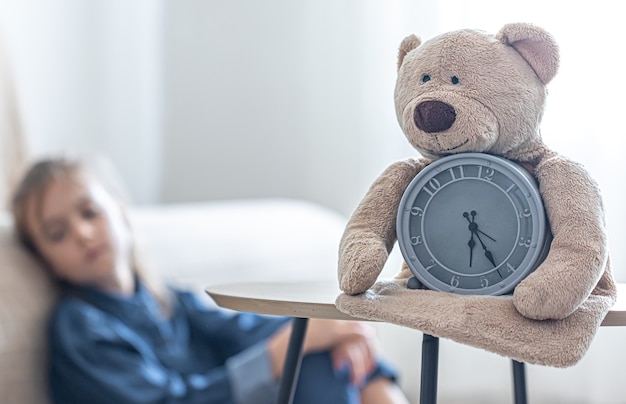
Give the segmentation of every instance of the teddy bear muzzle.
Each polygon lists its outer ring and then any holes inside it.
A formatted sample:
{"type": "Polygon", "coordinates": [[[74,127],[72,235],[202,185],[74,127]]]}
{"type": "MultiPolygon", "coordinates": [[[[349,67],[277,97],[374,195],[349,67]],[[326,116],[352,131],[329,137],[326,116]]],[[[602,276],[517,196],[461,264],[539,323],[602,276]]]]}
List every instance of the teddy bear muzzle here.
{"type": "Polygon", "coordinates": [[[454,108],[450,105],[440,101],[430,100],[419,103],[414,110],[414,122],[419,129],[427,133],[433,133],[445,131],[453,125],[456,119],[456,113],[454,108]]]}

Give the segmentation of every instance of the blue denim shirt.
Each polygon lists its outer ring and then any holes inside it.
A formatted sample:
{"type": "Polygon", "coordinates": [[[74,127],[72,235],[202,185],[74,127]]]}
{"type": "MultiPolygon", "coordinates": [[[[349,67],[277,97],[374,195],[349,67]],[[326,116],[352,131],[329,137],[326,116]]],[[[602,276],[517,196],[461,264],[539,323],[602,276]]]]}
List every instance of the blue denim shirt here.
{"type": "Polygon", "coordinates": [[[277,384],[271,377],[271,366],[265,342],[268,337],[289,319],[262,316],[246,313],[235,314],[207,307],[190,293],[176,291],[172,316],[166,319],[160,312],[158,302],[139,281],[135,296],[125,297],[108,294],[88,287],[75,288],[59,302],[53,313],[49,327],[50,357],[50,390],[54,403],[116,403],[270,403],[276,398],[277,384]]]}

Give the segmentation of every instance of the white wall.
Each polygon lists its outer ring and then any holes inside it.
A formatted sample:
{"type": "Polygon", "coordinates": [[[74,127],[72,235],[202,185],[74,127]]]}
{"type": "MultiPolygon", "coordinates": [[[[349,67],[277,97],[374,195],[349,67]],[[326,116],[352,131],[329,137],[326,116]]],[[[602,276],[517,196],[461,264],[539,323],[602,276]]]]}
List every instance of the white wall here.
{"type": "Polygon", "coordinates": [[[435,31],[435,3],[426,1],[395,0],[386,2],[352,0],[336,2],[274,0],[270,1],[122,0],[6,0],[0,1],[0,35],[5,36],[16,75],[19,101],[32,151],[37,155],[66,150],[101,154],[111,159],[123,175],[136,204],[249,196],[291,196],[312,199],[348,215],[373,178],[391,161],[413,153],[399,131],[392,108],[397,48],[402,38],[412,32],[430,37],[435,31]]]}
{"type": "Polygon", "coordinates": [[[162,90],[161,66],[161,52],[162,2],[149,0],[22,0],[18,1],[4,0],[0,2],[0,34],[4,37],[15,76],[19,106],[31,151],[36,155],[66,151],[90,153],[106,156],[113,161],[125,178],[133,197],[138,203],[153,202],[159,198],[160,183],[162,90]]]}
{"type": "Polygon", "coordinates": [[[167,201],[197,199],[279,195],[311,199],[349,215],[373,179],[390,162],[414,152],[407,149],[393,112],[393,95],[397,49],[401,40],[411,32],[430,35],[435,31],[435,7],[432,2],[390,1],[269,1],[208,2],[188,1],[166,2],[165,37],[165,142],[163,199],[167,201]]]}

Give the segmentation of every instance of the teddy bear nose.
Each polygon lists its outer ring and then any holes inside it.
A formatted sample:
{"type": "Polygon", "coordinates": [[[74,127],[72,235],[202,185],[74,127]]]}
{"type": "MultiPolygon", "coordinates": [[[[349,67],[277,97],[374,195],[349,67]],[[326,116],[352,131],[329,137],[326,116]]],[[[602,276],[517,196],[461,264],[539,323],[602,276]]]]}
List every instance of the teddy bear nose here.
{"type": "Polygon", "coordinates": [[[428,133],[440,132],[449,129],[454,123],[456,116],[454,108],[450,105],[446,103],[438,101],[424,101],[417,105],[414,111],[414,121],[418,128],[428,133]]]}

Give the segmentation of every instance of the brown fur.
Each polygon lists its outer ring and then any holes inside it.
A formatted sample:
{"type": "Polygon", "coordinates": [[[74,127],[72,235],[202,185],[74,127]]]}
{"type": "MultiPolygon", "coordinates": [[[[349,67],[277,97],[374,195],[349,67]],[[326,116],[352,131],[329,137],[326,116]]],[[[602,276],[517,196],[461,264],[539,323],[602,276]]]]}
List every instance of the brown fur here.
{"type": "Polygon", "coordinates": [[[398,121],[408,140],[425,158],[394,163],[374,182],[348,222],[340,246],[338,274],[342,294],[336,301],[338,309],[354,316],[404,325],[527,362],[562,367],[576,363],[586,351],[599,325],[616,298],[616,290],[609,264],[603,205],[598,186],[582,166],[547,148],[542,142],[539,127],[545,103],[546,86],[555,75],[559,64],[558,45],[545,30],[528,24],[508,24],[496,35],[470,30],[450,32],[423,43],[415,36],[408,36],[400,46],[395,101],[398,121]],[[403,285],[411,274],[405,264],[394,282],[376,281],[396,240],[395,221],[401,196],[411,180],[431,161],[446,155],[462,152],[482,152],[502,156],[522,164],[537,177],[554,238],[546,261],[516,287],[513,297],[468,296],[423,290],[408,290],[403,285]],[[456,118],[451,128],[435,133],[426,133],[415,125],[413,117],[415,106],[424,101],[442,101],[454,107],[456,118]],[[458,85],[451,82],[452,75],[459,79],[458,85]],[[426,73],[431,80],[422,82],[426,73]]]}

